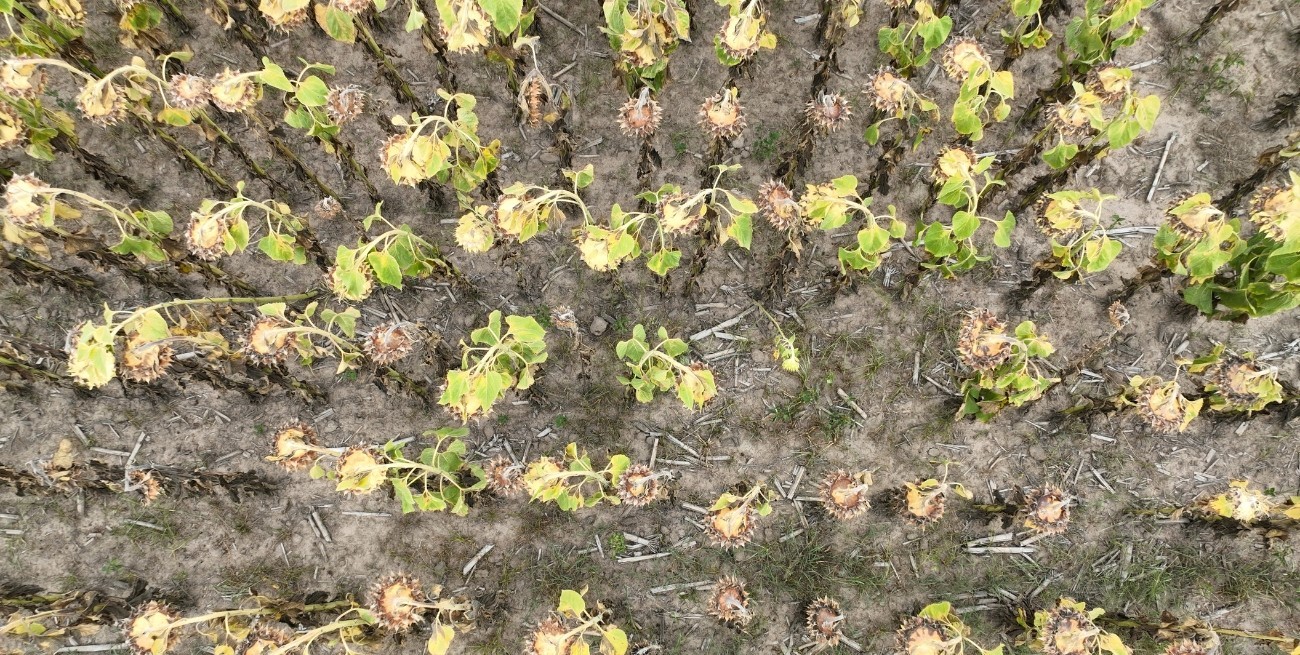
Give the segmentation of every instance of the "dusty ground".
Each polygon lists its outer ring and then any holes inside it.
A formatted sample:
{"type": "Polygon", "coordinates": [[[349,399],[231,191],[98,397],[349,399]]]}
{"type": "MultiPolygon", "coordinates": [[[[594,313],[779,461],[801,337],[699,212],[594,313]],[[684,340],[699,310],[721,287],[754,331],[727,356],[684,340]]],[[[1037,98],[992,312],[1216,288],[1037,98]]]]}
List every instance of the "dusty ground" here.
{"type": "MultiPolygon", "coordinates": [[[[1300,567],[1293,545],[1189,524],[1160,524],[1134,510],[1180,505],[1243,476],[1284,493],[1300,488],[1300,441],[1278,415],[1199,419],[1184,435],[1152,436],[1128,414],[1093,413],[1081,420],[1060,413],[1083,398],[1106,400],[1134,373],[1174,375],[1174,353],[1202,353],[1215,342],[1274,356],[1285,383],[1300,387],[1300,330],[1294,312],[1241,325],[1209,321],[1187,311],[1171,281],[1133,297],[1133,325],[1089,366],[1100,378],[1068,379],[1041,401],[983,424],[952,419],[958,371],[952,348],[960,311],[983,306],[1011,320],[1034,319],[1070,362],[1108,333],[1106,298],[1151,257],[1149,235],[1135,234],[1113,268],[1077,286],[1050,284],[1017,309],[1007,296],[1048,246],[1024,218],[1012,248],[954,282],[927,277],[903,292],[917,265],[906,249],[895,250],[883,271],[836,286],[835,247],[853,234],[818,235],[767,308],[782,313],[806,354],[806,377],[783,374],[769,359],[773,329],[756,311],[726,330],[735,340],[707,337],[691,345],[717,371],[720,396],[698,416],[668,398],[637,405],[618,384],[614,346],[638,322],[687,336],[741,314],[763,292],[785,246],[780,235],[760,227],[751,254],[728,248],[686,255],[709,260],[691,289],[683,267],[663,286],[638,262],[611,276],[588,271],[563,231],[474,258],[453,246],[454,208],[436,209],[424,191],[389,184],[373,156],[393,114],[409,114],[362,47],[331,42],[313,27],[269,39],[268,55],[286,65],[300,57],[339,66],[332,83],[356,84],[374,96],[366,116],[343,130],[384,200],[385,215],[435,240],[470,281],[467,289],[421,282],[364,302],[364,324],[373,325],[397,308],[455,345],[493,309],[545,317],[555,306],[571,306],[583,331],[578,342],[554,330],[548,336],[551,356],[536,387],[469,427],[476,453],[558,453],[571,440],[600,458],[617,451],[646,462],[657,438],[657,468],[676,471],[670,498],[646,509],[602,508],[576,513],[484,496],[466,519],[442,514],[400,515],[390,498],[337,496],[329,485],[264,463],[268,431],[293,419],[312,422],[328,444],[381,443],[454,422],[430,397],[386,391],[369,372],[338,380],[331,362],[287,372],[325,391],[312,401],[280,385],[260,401],[180,374],[149,387],[115,382],[93,393],[48,383],[16,384],[0,397],[0,464],[21,469],[82,432],[81,458],[125,461],[86,447],[130,452],[144,433],[136,463],[250,472],[275,487],[271,493],[170,494],[149,506],[126,495],[20,496],[0,489],[3,538],[0,584],[164,598],[186,611],[229,606],[245,595],[356,594],[381,574],[400,569],[478,599],[486,611],[461,652],[515,653],[561,589],[587,587],[634,637],[674,653],[779,653],[801,629],[803,604],[825,594],[842,601],[848,634],[870,653],[890,650],[898,620],[931,600],[952,599],[983,643],[1015,640],[1014,607],[1039,608],[1066,594],[1118,613],[1150,618],[1166,612],[1248,630],[1298,632],[1300,567]],[[985,504],[1018,485],[1060,484],[1079,498],[1069,533],[1037,543],[1034,555],[970,556],[961,545],[1011,528],[960,501],[939,525],[921,533],[888,511],[884,490],[933,473],[944,459],[985,504]],[[820,474],[836,468],[873,469],[881,495],[872,513],[848,524],[831,523],[814,503],[779,500],[753,544],[733,553],[710,547],[682,503],[705,505],[730,485],[765,478],[806,498],[820,474]],[[723,573],[749,580],[760,620],[742,634],[703,615],[702,593],[650,593],[653,586],[710,581],[723,573]],[[626,532],[655,544],[629,553],[670,552],[670,557],[618,564],[626,532]],[[461,567],[489,543],[494,546],[467,578],[461,567]],[[315,512],[331,533],[325,544],[308,523],[315,512]],[[598,315],[611,324],[599,337],[586,330],[598,315]]],[[[1185,192],[1225,193],[1286,130],[1253,131],[1279,93],[1295,91],[1294,1],[1262,0],[1229,13],[1194,47],[1180,41],[1213,4],[1207,0],[1161,0],[1145,14],[1152,32],[1120,55],[1121,63],[1153,62],[1135,72],[1142,91],[1160,94],[1166,106],[1153,132],[1070,181],[1121,196],[1110,208],[1129,226],[1157,225],[1167,204],[1185,192]],[[1145,196],[1169,135],[1177,133],[1152,203],[1145,196]]],[[[577,100],[570,118],[579,166],[594,163],[597,178],[586,199],[597,211],[632,202],[637,146],[613,122],[624,96],[613,76],[597,2],[574,2],[562,12],[583,34],[541,15],[541,67],[548,75],[575,63],[561,79],[577,100]]],[[[814,68],[814,25],[794,20],[820,10],[814,0],[772,0],[770,10],[781,47],[761,54],[742,87],[749,127],[728,156],[744,166],[731,183],[750,192],[769,177],[796,124],[814,68]]],[[[161,144],[128,123],[110,130],[82,124],[81,141],[147,191],[134,200],[92,179],[67,157],[45,166],[15,154],[14,168],[63,186],[184,216],[203,198],[219,195],[161,144]]],[[[59,252],[52,264],[93,277],[97,288],[79,293],[0,275],[4,335],[58,350],[68,329],[108,306],[120,308],[169,297],[120,273],[59,252]]],[[[656,178],[698,188],[697,161],[708,145],[695,123],[697,105],[727,80],[711,46],[723,9],[697,0],[695,40],[675,52],[656,145],[665,160],[656,178]]],[[[558,174],[547,131],[518,129],[502,70],[468,55],[451,59],[462,91],[478,96],[482,135],[503,141],[502,181],[550,182],[558,174]]],[[[881,3],[870,4],[840,55],[841,73],[829,82],[862,108],[852,125],[820,142],[805,179],[818,182],[849,172],[868,180],[879,153],[862,142],[865,79],[881,63],[874,32],[888,17],[881,3]]],[[[195,51],[192,72],[258,68],[250,48],[203,17],[199,2],[182,2],[195,30],[172,37],[195,51]]],[[[434,98],[435,65],[396,9],[375,22],[374,31],[417,93],[434,98]]],[[[319,283],[319,268],[276,265],[252,253],[222,263],[264,293],[294,293],[319,283]]],[[[928,194],[924,165],[949,135],[941,131],[905,157],[887,197],[911,224],[928,194]]],[[[304,212],[320,197],[242,121],[225,119],[225,127],[292,192],[276,195],[304,212]]],[[[349,215],[363,217],[372,206],[363,187],[314,144],[287,129],[282,136],[324,182],[346,192],[349,215]]],[[[106,67],[126,61],[108,2],[91,2],[87,43],[106,67]]],[[[1051,47],[1016,60],[1017,114],[1057,68],[1051,47]]],[[[398,364],[400,371],[437,389],[449,351],[444,345],[398,364]]],[[[189,132],[175,132],[232,180],[250,177],[237,158],[189,132]]],[[[965,2],[952,9],[958,32],[978,36],[995,3],[965,2]]],[[[353,222],[341,219],[312,224],[327,251],[358,236],[353,222]]],[[[1007,124],[992,127],[980,151],[1016,149],[1028,132],[1007,124]]],[[[951,103],[954,84],[926,69],[917,76],[920,91],[951,103]]],[[[192,296],[228,294],[193,274],[183,281],[192,296]]],[[[1046,169],[1040,164],[1014,177],[1004,203],[1046,169]]],[[[1226,652],[1266,652],[1269,646],[1229,638],[1226,652]]],[[[0,642],[0,647],[33,652],[67,643],[0,642]]],[[[232,338],[249,317],[238,309],[228,320],[232,338]]],[[[82,642],[108,643],[117,637],[107,628],[82,642]]],[[[401,653],[420,648],[415,641],[379,647],[401,653]]],[[[269,97],[261,110],[272,121],[281,111],[269,97]]],[[[1144,653],[1158,646],[1134,635],[1144,653]]],[[[249,196],[269,193],[254,181],[249,196]]]]}

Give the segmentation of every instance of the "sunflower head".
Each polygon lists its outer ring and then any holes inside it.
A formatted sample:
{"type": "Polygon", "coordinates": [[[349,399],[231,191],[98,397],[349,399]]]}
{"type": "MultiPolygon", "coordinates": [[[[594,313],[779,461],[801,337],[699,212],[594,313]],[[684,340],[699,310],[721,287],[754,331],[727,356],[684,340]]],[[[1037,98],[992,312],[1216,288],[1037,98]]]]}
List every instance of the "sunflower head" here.
{"type": "Polygon", "coordinates": [[[992,64],[982,46],[974,40],[969,38],[958,38],[951,42],[943,56],[943,67],[945,71],[953,81],[963,82],[969,77],[981,70],[988,71],[993,71],[992,64]]]}
{"type": "Polygon", "coordinates": [[[658,128],[662,120],[663,111],[658,102],[649,95],[648,89],[644,89],[639,96],[629,99],[621,108],[618,122],[621,129],[626,135],[644,138],[650,137],[658,128]]]}
{"type": "Polygon", "coordinates": [[[753,615],[749,607],[750,596],[746,590],[744,582],[732,576],[724,576],[716,582],[709,600],[708,612],[724,622],[736,625],[743,628],[752,620],[753,615]]]}
{"type": "Polygon", "coordinates": [[[828,93],[823,91],[815,98],[809,101],[805,107],[805,117],[815,132],[822,134],[830,134],[846,123],[852,115],[851,106],[845,97],[836,93],[828,93]]]}
{"type": "Polygon", "coordinates": [[[721,92],[705,100],[699,111],[699,117],[700,123],[712,139],[719,141],[729,141],[740,135],[746,125],[743,109],[738,100],[736,88],[732,88],[721,92]]]}
{"type": "Polygon", "coordinates": [[[362,347],[363,352],[378,366],[388,366],[410,354],[414,348],[416,340],[413,330],[414,324],[408,322],[393,320],[381,324],[372,329],[363,342],[362,347]]]}
{"type": "Polygon", "coordinates": [[[277,649],[286,644],[292,639],[292,635],[284,629],[270,625],[262,624],[251,630],[247,636],[235,649],[235,655],[268,655],[277,649]]]}
{"type": "Polygon", "coordinates": [[[746,505],[732,507],[724,507],[710,511],[705,525],[706,533],[713,544],[726,549],[731,549],[741,547],[748,543],[754,536],[757,527],[756,512],[746,505]]]}
{"type": "Polygon", "coordinates": [[[953,179],[971,179],[974,175],[974,171],[979,162],[978,158],[975,152],[969,148],[962,146],[946,147],[936,158],[932,171],[932,176],[937,183],[944,184],[953,179]]]}
{"type": "Polygon", "coordinates": [[[243,352],[248,359],[257,365],[272,366],[281,365],[285,363],[289,354],[294,350],[290,330],[292,324],[281,318],[268,316],[260,318],[251,325],[245,336],[243,352]]]}
{"type": "Polygon", "coordinates": [[[760,186],[757,203],[761,213],[777,230],[787,231],[799,228],[804,224],[802,219],[799,205],[792,192],[781,180],[770,180],[760,186]]]}
{"type": "Polygon", "coordinates": [[[1085,83],[1086,89],[1108,103],[1115,102],[1127,96],[1131,91],[1132,73],[1130,69],[1109,62],[1096,65],[1089,71],[1085,83]]]}
{"type": "Polygon", "coordinates": [[[902,624],[896,634],[896,642],[898,650],[906,655],[954,655],[963,641],[961,636],[952,634],[952,630],[942,623],[930,617],[911,617],[902,624]]]}
{"type": "Polygon", "coordinates": [[[1174,232],[1187,239],[1198,240],[1205,237],[1213,230],[1222,225],[1226,217],[1224,213],[1213,205],[1210,196],[1205,193],[1199,193],[1191,196],[1179,202],[1167,212],[1167,223],[1174,232]]]}
{"type": "Polygon", "coordinates": [[[216,214],[209,212],[197,212],[191,212],[191,219],[186,229],[186,246],[190,253],[203,261],[216,261],[226,254],[226,236],[234,223],[235,219],[231,214],[216,214]]]}
{"type": "Polygon", "coordinates": [[[964,317],[959,333],[957,345],[958,354],[963,364],[974,370],[987,373],[995,370],[1013,356],[1006,332],[1006,326],[989,311],[982,309],[974,309],[964,317]]]}
{"type": "Polygon", "coordinates": [[[943,486],[929,486],[922,482],[904,484],[902,509],[904,517],[910,523],[923,526],[935,523],[941,519],[946,509],[946,499],[943,486]]]}
{"type": "Polygon", "coordinates": [[[1229,483],[1229,487],[1225,492],[1197,500],[1193,507],[1205,517],[1231,519],[1247,525],[1271,515],[1277,504],[1263,491],[1253,486],[1246,480],[1235,480],[1229,483]]]}
{"type": "Polygon", "coordinates": [[[1211,651],[1207,647],[1196,641],[1191,639],[1180,639],[1169,644],[1163,652],[1163,655],[1211,655],[1211,651]]]}
{"type": "Polygon", "coordinates": [[[367,608],[373,613],[381,626],[393,632],[402,633],[421,620],[422,606],[427,599],[419,584],[418,580],[405,574],[395,573],[381,578],[370,588],[367,608]]]}
{"type": "Polygon", "coordinates": [[[170,345],[145,338],[138,333],[134,333],[126,339],[122,354],[120,375],[127,380],[140,383],[151,383],[166,374],[166,370],[173,360],[174,350],[170,345]]]}
{"type": "Polygon", "coordinates": [[[1122,329],[1130,323],[1131,319],[1131,315],[1127,307],[1117,300],[1109,306],[1107,312],[1108,320],[1117,331],[1122,329]]]}
{"type": "MultiPolygon", "coordinates": [[[[331,88],[326,97],[326,110],[329,117],[335,124],[340,125],[347,123],[361,115],[366,105],[367,94],[356,86],[341,87],[331,88]]],[[[368,6],[370,0],[364,0],[368,6]]]]}
{"type": "Polygon", "coordinates": [[[0,90],[6,94],[21,99],[32,99],[41,94],[44,88],[46,77],[45,73],[36,63],[25,63],[20,60],[10,60],[0,63],[0,90]]]}
{"type": "Polygon", "coordinates": [[[616,486],[616,494],[621,501],[631,506],[638,507],[648,505],[662,494],[663,490],[658,478],[649,466],[642,464],[632,464],[623,473],[616,486]]]}
{"type": "Polygon", "coordinates": [[[1072,499],[1059,488],[1048,485],[1042,489],[1025,492],[1020,513],[1020,518],[1025,528],[1043,534],[1054,535],[1063,533],[1067,528],[1070,518],[1070,506],[1072,499]]]}
{"type": "Polygon", "coordinates": [[[1198,414],[1204,401],[1200,399],[1190,401],[1181,394],[1180,386],[1176,380],[1165,381],[1157,375],[1147,379],[1137,375],[1130,380],[1130,390],[1136,393],[1135,405],[1138,416],[1156,433],[1184,432],[1198,414]]]}
{"type": "Polygon", "coordinates": [[[184,110],[189,110],[199,108],[210,101],[210,83],[206,78],[190,74],[180,73],[172,75],[168,81],[167,92],[168,101],[175,107],[184,110]]]}
{"type": "Polygon", "coordinates": [[[496,493],[507,496],[514,495],[525,490],[523,475],[525,468],[523,464],[518,464],[503,456],[497,456],[485,463],[483,467],[488,489],[496,493]]]}
{"type": "Polygon", "coordinates": [[[283,426],[275,432],[272,442],[272,453],[266,460],[276,463],[283,468],[290,471],[303,469],[312,465],[317,460],[319,442],[314,428],[303,422],[294,422],[283,426]]]}
{"type": "Polygon", "coordinates": [[[336,490],[355,495],[362,495],[370,493],[380,488],[386,480],[384,472],[379,469],[379,453],[374,447],[364,445],[348,447],[337,459],[335,471],[339,483],[336,490]]]}
{"type": "Polygon", "coordinates": [[[865,93],[869,94],[875,107],[882,112],[895,115],[901,114],[907,110],[910,105],[910,100],[915,94],[910,84],[889,67],[881,67],[872,75],[865,93]]]}
{"type": "Polygon", "coordinates": [[[110,126],[116,124],[127,114],[127,98],[122,89],[110,82],[92,82],[87,84],[77,96],[78,109],[87,120],[102,126],[110,126]]]}
{"type": "Polygon", "coordinates": [[[837,470],[827,474],[819,484],[818,491],[824,507],[828,514],[839,520],[847,520],[862,514],[871,506],[866,495],[872,480],[868,471],[851,474],[843,470],[837,470]]]}
{"type": "Polygon", "coordinates": [[[1043,650],[1048,655],[1088,655],[1093,652],[1101,631],[1086,614],[1075,608],[1063,604],[1045,612],[1046,616],[1042,626],[1040,637],[1043,643],[1043,650]]]}
{"type": "Polygon", "coordinates": [[[825,647],[832,647],[837,646],[843,636],[842,625],[844,617],[837,601],[828,597],[822,597],[810,603],[806,609],[806,628],[809,635],[818,646],[825,647]]]}
{"type": "Polygon", "coordinates": [[[227,69],[213,78],[209,90],[210,97],[213,104],[224,111],[234,113],[242,113],[251,110],[262,97],[262,85],[252,77],[243,75],[236,71],[227,69]]]}
{"type": "Polygon", "coordinates": [[[45,194],[52,188],[33,174],[20,174],[12,177],[6,186],[4,193],[4,199],[6,203],[5,212],[10,220],[21,226],[33,226],[39,223],[41,215],[46,209],[47,204],[45,194]]]}
{"type": "Polygon", "coordinates": [[[149,469],[136,469],[129,472],[127,476],[131,486],[141,493],[143,505],[149,505],[163,495],[164,489],[158,477],[149,469]]]}

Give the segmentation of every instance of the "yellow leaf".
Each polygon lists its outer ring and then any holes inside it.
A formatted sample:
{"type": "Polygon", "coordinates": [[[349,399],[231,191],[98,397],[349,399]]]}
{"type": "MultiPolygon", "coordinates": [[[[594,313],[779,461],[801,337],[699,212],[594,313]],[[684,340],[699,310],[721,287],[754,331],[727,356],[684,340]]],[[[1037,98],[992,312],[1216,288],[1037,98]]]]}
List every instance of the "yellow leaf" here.
{"type": "Polygon", "coordinates": [[[430,655],[446,655],[455,635],[454,631],[450,626],[440,625],[435,625],[432,634],[427,643],[427,650],[430,655]]]}

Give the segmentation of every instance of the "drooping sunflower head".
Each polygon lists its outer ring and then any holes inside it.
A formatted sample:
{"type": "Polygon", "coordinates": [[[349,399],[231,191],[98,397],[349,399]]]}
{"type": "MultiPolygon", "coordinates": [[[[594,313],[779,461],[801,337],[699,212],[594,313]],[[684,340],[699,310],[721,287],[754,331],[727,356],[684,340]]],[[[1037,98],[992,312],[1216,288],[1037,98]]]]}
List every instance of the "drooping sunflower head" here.
{"type": "Polygon", "coordinates": [[[987,54],[979,43],[969,38],[959,38],[952,41],[943,55],[943,68],[950,78],[961,83],[980,70],[990,71],[994,68],[987,54]]]}
{"type": "Polygon", "coordinates": [[[125,92],[116,85],[109,82],[92,82],[87,84],[77,96],[78,109],[87,120],[102,126],[112,126],[121,120],[127,114],[127,98],[125,92]]]}
{"type": "Polygon", "coordinates": [[[823,91],[815,98],[809,101],[805,107],[805,116],[813,130],[820,134],[830,134],[849,121],[852,114],[851,105],[845,97],[837,93],[830,93],[823,91]]]}
{"type": "MultiPolygon", "coordinates": [[[[368,97],[366,93],[354,85],[343,87],[335,87],[330,89],[326,96],[326,113],[335,124],[342,125],[360,116],[364,111],[368,97]]],[[[371,0],[365,0],[367,6],[371,0]]]]}
{"type": "Polygon", "coordinates": [[[806,609],[806,629],[813,642],[822,647],[832,647],[837,646],[843,636],[842,625],[844,618],[839,603],[834,599],[827,597],[822,597],[810,603],[806,609]]]}
{"type": "Polygon", "coordinates": [[[418,580],[405,574],[393,573],[378,580],[369,591],[368,609],[373,613],[381,626],[393,632],[401,633],[422,620],[423,605],[427,599],[419,584],[418,580]]]}
{"type": "Polygon", "coordinates": [[[518,464],[503,456],[497,456],[485,463],[483,467],[488,489],[496,493],[507,496],[517,494],[525,489],[523,474],[525,468],[523,464],[518,464]]]}
{"type": "Polygon", "coordinates": [[[616,494],[623,503],[636,507],[648,505],[655,500],[664,492],[658,477],[648,465],[638,463],[630,465],[619,478],[616,489],[616,494]]]}
{"type": "Polygon", "coordinates": [[[1006,332],[1006,326],[989,311],[982,309],[974,309],[964,317],[959,333],[957,345],[957,352],[963,364],[974,370],[982,372],[991,372],[1008,360],[1013,354],[1006,332]]]}
{"type": "Polygon", "coordinates": [[[743,628],[754,618],[749,606],[750,597],[745,587],[745,583],[737,578],[730,576],[724,576],[715,583],[712,594],[709,599],[708,612],[724,622],[736,625],[743,628]]]}
{"type": "Polygon", "coordinates": [[[974,174],[974,170],[978,162],[978,158],[972,149],[962,146],[946,147],[936,158],[932,171],[932,175],[935,181],[942,185],[952,179],[970,179],[974,174]]]}
{"type": "Polygon", "coordinates": [[[224,111],[232,113],[242,113],[251,110],[261,98],[263,92],[262,85],[252,77],[244,75],[237,71],[226,69],[211,80],[209,92],[212,103],[224,111]]]}
{"type": "Polygon", "coordinates": [[[865,92],[872,98],[873,105],[880,111],[896,115],[907,110],[915,93],[909,83],[891,68],[881,66],[869,81],[868,88],[865,92]]]}
{"type": "Polygon", "coordinates": [[[1046,612],[1046,619],[1043,624],[1040,636],[1046,655],[1088,655],[1094,651],[1100,630],[1087,615],[1077,609],[1063,604],[1046,612]]]}
{"type": "Polygon", "coordinates": [[[136,655],[161,655],[177,644],[180,636],[179,631],[171,630],[171,624],[179,619],[179,615],[164,604],[151,600],[126,620],[125,631],[129,648],[136,655]]]}
{"type": "Polygon", "coordinates": [[[387,366],[407,356],[413,351],[416,341],[414,331],[415,325],[406,321],[392,320],[381,324],[373,328],[362,343],[362,350],[377,366],[387,366]]]}
{"type": "Polygon", "coordinates": [[[210,83],[206,78],[191,74],[179,73],[172,75],[168,81],[167,99],[173,106],[183,110],[189,110],[201,107],[210,101],[210,83]]]}
{"type": "Polygon", "coordinates": [[[836,470],[827,474],[820,483],[818,489],[825,511],[831,516],[839,520],[847,520],[863,514],[871,506],[866,495],[872,479],[869,472],[863,471],[856,474],[851,474],[843,470],[836,470]]]}
{"type": "Polygon", "coordinates": [[[776,229],[784,231],[794,230],[803,226],[800,208],[792,192],[781,180],[770,180],[760,186],[757,203],[761,213],[776,229]]]}
{"type": "Polygon", "coordinates": [[[1067,528],[1070,518],[1070,506],[1072,499],[1059,488],[1049,485],[1041,489],[1024,492],[1023,504],[1020,510],[1020,518],[1025,528],[1043,534],[1054,535],[1063,533],[1067,528]]]}
{"type": "Polygon", "coordinates": [[[644,89],[637,97],[630,98],[621,108],[618,122],[621,129],[626,135],[642,138],[648,138],[657,130],[662,120],[663,111],[658,102],[649,95],[648,89],[644,89]]]}
{"type": "Polygon", "coordinates": [[[723,91],[705,100],[699,111],[699,120],[701,125],[712,139],[719,141],[729,141],[740,135],[746,125],[743,109],[738,100],[736,90],[732,88],[723,91]]]}
{"type": "Polygon", "coordinates": [[[170,344],[150,340],[137,333],[132,333],[125,341],[125,346],[122,352],[120,375],[127,380],[140,383],[150,383],[162,377],[173,360],[174,351],[170,344]]]}
{"type": "Polygon", "coordinates": [[[927,617],[912,617],[903,622],[896,634],[896,642],[898,650],[906,655],[955,655],[962,640],[961,636],[952,634],[952,630],[937,620],[927,617]]]}
{"type": "Polygon", "coordinates": [[[319,440],[313,427],[303,422],[292,422],[278,429],[272,437],[272,454],[267,459],[290,471],[303,469],[312,465],[317,460],[319,440]]]}

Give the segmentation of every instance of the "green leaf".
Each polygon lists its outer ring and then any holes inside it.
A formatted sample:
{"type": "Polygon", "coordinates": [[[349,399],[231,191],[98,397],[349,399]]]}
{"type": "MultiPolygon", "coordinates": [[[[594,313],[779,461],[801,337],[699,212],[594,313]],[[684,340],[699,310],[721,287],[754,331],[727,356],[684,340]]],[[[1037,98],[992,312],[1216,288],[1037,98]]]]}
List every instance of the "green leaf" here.
{"type": "Polygon", "coordinates": [[[1055,170],[1061,170],[1067,167],[1069,163],[1078,153],[1079,149],[1077,145],[1063,142],[1043,153],[1042,158],[1049,166],[1055,170]]]}
{"type": "Polygon", "coordinates": [[[1011,246],[1011,235],[1016,225],[1016,219],[1013,213],[1008,211],[1003,219],[995,223],[997,228],[993,238],[994,244],[998,247],[1005,248],[1011,246]]]}
{"type": "Polygon", "coordinates": [[[520,21],[523,8],[523,0],[478,0],[481,7],[489,15],[495,28],[504,35],[514,32],[520,21]]]}
{"type": "Polygon", "coordinates": [[[673,250],[661,250],[650,257],[647,261],[647,267],[652,271],[661,276],[665,276],[672,270],[676,268],[680,265],[681,255],[681,251],[673,250]]]}
{"type": "Polygon", "coordinates": [[[405,23],[404,30],[409,33],[420,29],[428,22],[425,14],[414,6],[412,6],[405,23]]]}
{"type": "Polygon", "coordinates": [[[879,130],[883,121],[879,121],[867,127],[864,136],[865,141],[870,145],[874,146],[878,143],[879,137],[879,130]]]}
{"type": "Polygon", "coordinates": [[[193,119],[190,112],[173,107],[166,107],[158,112],[156,119],[159,122],[178,127],[183,127],[192,123],[193,119]]]}
{"type": "Polygon", "coordinates": [[[956,211],[952,218],[952,238],[959,241],[964,241],[972,237],[979,227],[980,218],[968,211],[956,211]]]}
{"type": "Polygon", "coordinates": [[[294,97],[303,105],[307,107],[320,107],[325,105],[329,89],[325,82],[319,77],[312,75],[303,80],[298,86],[294,97]]]}
{"type": "Polygon", "coordinates": [[[294,86],[287,77],[281,67],[266,57],[262,57],[262,62],[264,67],[258,76],[258,80],[264,84],[285,92],[294,92],[294,86]]]}
{"type": "Polygon", "coordinates": [[[398,289],[402,289],[402,271],[396,259],[386,251],[373,251],[368,254],[366,259],[376,278],[381,284],[398,289]]]}
{"type": "Polygon", "coordinates": [[[356,29],[351,16],[331,5],[316,3],[314,7],[314,14],[317,24],[334,40],[345,43],[354,43],[356,38],[356,29]]]}
{"type": "Polygon", "coordinates": [[[738,245],[746,250],[750,249],[752,240],[752,216],[749,214],[743,214],[737,216],[730,225],[727,226],[726,231],[727,236],[737,241],[738,245]]]}

